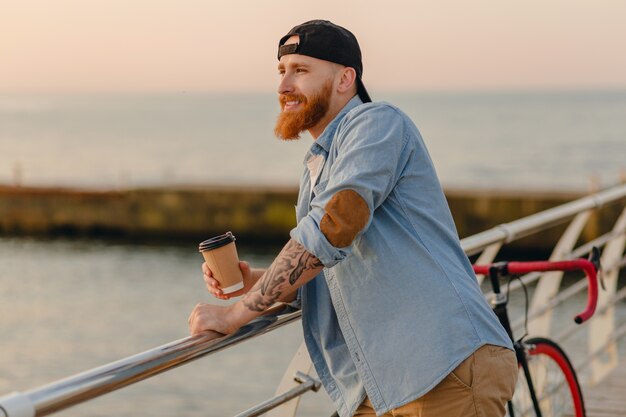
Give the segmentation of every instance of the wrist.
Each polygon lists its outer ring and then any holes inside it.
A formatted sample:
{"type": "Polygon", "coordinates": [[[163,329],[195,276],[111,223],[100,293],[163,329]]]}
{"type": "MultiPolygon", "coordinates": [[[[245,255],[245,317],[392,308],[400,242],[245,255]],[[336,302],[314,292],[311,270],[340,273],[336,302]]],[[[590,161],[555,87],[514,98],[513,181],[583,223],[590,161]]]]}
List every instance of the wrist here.
{"type": "Polygon", "coordinates": [[[227,311],[225,315],[225,323],[230,333],[232,333],[259,315],[259,314],[249,310],[243,303],[240,299],[237,302],[232,304],[227,307],[227,311]]]}

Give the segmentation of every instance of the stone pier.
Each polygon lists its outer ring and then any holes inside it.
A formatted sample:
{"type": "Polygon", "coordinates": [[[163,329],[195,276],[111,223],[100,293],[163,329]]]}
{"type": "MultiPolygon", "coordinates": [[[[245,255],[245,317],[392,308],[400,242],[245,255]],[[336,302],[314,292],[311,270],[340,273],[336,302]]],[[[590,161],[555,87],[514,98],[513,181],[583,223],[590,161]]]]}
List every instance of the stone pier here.
{"type": "MultiPolygon", "coordinates": [[[[13,187],[0,185],[0,236],[19,235],[55,235],[90,237],[116,237],[134,239],[170,239],[195,241],[230,230],[241,240],[253,243],[281,243],[286,241],[289,231],[295,224],[295,205],[297,192],[296,188],[246,187],[167,187],[104,191],[57,188],[13,187]]],[[[461,238],[510,221],[583,197],[584,193],[520,191],[475,190],[446,189],[446,195],[461,238]]],[[[619,205],[601,210],[590,222],[583,239],[588,240],[609,228],[617,218],[619,205]]],[[[556,227],[553,235],[542,234],[540,238],[530,237],[513,244],[515,249],[550,250],[564,228],[556,227]]]]}

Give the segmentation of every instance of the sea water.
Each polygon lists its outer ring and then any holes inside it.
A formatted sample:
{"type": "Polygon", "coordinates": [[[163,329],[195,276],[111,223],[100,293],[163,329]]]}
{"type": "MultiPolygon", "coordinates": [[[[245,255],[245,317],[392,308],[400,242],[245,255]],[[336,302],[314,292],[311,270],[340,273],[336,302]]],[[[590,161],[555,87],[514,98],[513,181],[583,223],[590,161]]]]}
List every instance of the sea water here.
{"type": "MultiPolygon", "coordinates": [[[[0,184],[56,185],[105,188],[190,184],[296,185],[301,173],[303,155],[313,142],[306,133],[299,141],[282,142],[274,137],[273,128],[278,108],[276,97],[270,94],[170,94],[30,95],[0,95],[0,184]]],[[[619,181],[620,171],[626,169],[626,92],[590,92],[562,92],[377,94],[376,98],[397,105],[411,117],[421,131],[444,186],[472,188],[588,189],[592,177],[607,187],[619,181]]]]}

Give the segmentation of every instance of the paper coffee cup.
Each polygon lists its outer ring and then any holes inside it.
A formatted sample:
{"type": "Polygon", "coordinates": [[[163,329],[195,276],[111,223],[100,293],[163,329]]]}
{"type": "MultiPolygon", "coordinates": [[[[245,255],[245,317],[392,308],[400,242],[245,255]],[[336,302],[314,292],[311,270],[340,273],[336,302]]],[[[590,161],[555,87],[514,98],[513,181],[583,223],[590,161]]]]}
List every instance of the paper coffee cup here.
{"type": "Polygon", "coordinates": [[[199,247],[199,251],[212,272],[214,277],[220,284],[223,293],[228,294],[243,288],[243,277],[239,265],[239,261],[235,244],[235,236],[230,232],[206,240],[200,243],[199,247]]]}

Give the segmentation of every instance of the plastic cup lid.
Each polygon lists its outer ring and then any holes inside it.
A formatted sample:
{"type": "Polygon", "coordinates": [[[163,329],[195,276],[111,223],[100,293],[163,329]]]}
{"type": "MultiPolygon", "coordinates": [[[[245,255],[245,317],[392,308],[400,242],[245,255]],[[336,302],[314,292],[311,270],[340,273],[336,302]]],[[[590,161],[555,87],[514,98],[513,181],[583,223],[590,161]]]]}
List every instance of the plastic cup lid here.
{"type": "Polygon", "coordinates": [[[225,234],[213,237],[204,241],[199,244],[199,252],[215,249],[228,244],[236,240],[234,235],[230,231],[225,234]]]}

